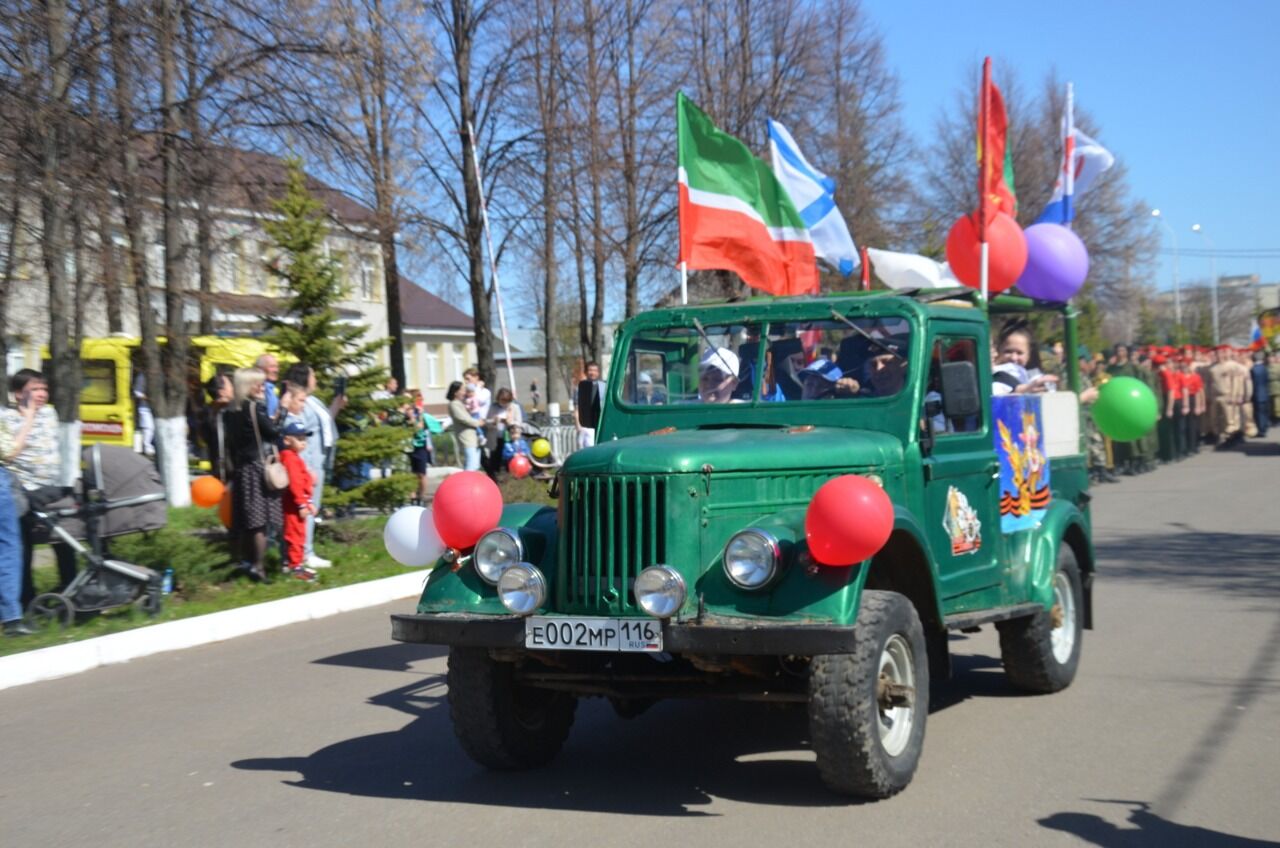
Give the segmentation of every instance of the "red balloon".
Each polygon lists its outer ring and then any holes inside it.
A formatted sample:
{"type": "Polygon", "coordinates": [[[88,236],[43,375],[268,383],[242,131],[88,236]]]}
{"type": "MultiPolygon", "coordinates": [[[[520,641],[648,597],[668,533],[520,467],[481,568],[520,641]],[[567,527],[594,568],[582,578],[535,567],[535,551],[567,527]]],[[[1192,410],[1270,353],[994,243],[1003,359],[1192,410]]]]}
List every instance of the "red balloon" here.
{"type": "MultiPolygon", "coordinates": [[[[1014,219],[1004,212],[997,212],[986,231],[988,246],[988,289],[991,294],[999,293],[1015,284],[1025,269],[1028,253],[1025,235],[1014,219]]],[[[946,245],[946,256],[951,269],[957,278],[966,285],[976,289],[981,287],[981,248],[977,230],[977,212],[958,218],[949,233],[946,245]]]]}
{"type": "Polygon", "coordinates": [[[496,527],[500,519],[503,507],[502,496],[498,486],[485,474],[475,471],[463,471],[448,476],[437,490],[431,506],[435,526],[440,539],[448,546],[461,550],[472,547],[483,534],[496,527]]]}
{"type": "Polygon", "coordinates": [[[191,484],[191,492],[192,500],[197,506],[206,508],[218,505],[222,498],[225,488],[221,481],[213,476],[206,475],[195,478],[191,484]]]}
{"type": "Polygon", "coordinates": [[[219,505],[219,517],[224,527],[230,529],[232,525],[233,518],[232,511],[232,494],[230,488],[224,488],[219,505]]]}
{"type": "Polygon", "coordinates": [[[882,488],[867,478],[856,475],[844,475],[828,481],[814,495],[806,512],[805,529],[810,552],[817,562],[831,566],[848,566],[862,561],[879,551],[891,534],[894,522],[893,504],[882,488]]]}
{"type": "Polygon", "coordinates": [[[531,460],[523,454],[515,454],[508,463],[508,470],[515,478],[522,478],[528,475],[532,468],[531,460]]]}

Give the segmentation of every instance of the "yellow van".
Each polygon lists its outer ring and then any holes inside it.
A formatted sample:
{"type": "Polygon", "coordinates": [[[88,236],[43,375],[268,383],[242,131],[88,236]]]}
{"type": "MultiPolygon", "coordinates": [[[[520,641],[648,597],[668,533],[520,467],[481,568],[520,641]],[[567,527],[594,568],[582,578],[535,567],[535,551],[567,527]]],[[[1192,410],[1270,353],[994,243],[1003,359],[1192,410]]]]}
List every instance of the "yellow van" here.
{"type": "MultiPolygon", "coordinates": [[[[133,447],[136,427],[135,411],[131,390],[135,359],[141,341],[135,337],[119,336],[115,337],[83,339],[81,349],[83,383],[80,400],[81,438],[84,443],[103,443],[133,447]]],[[[199,406],[204,404],[203,385],[218,372],[229,373],[238,368],[251,366],[263,353],[273,353],[279,357],[283,366],[293,361],[257,338],[198,336],[191,339],[192,377],[198,372],[200,386],[191,386],[199,406]]],[[[48,348],[42,351],[45,371],[49,369],[48,348]]]]}

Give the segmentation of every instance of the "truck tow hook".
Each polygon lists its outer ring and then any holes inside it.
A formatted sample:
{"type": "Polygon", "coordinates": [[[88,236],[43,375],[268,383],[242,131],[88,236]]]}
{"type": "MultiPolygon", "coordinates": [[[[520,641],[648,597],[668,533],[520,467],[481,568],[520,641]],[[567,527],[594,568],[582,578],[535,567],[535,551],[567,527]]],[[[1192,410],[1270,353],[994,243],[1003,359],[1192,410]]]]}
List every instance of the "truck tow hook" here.
{"type": "Polygon", "coordinates": [[[911,707],[914,700],[914,687],[908,685],[892,682],[887,673],[881,673],[878,679],[876,689],[876,698],[879,708],[883,710],[888,710],[899,707],[911,707]]]}

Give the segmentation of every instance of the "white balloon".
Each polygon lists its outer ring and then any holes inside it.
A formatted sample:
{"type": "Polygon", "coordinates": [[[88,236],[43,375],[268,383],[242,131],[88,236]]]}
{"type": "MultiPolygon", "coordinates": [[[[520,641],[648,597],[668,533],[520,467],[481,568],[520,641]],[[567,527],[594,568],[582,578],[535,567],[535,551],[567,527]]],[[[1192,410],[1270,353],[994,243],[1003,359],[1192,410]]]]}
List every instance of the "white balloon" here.
{"type": "Polygon", "coordinates": [[[400,564],[410,567],[424,567],[435,562],[444,552],[445,546],[436,533],[431,510],[421,507],[412,506],[401,508],[391,516],[384,528],[384,545],[389,555],[400,564]]]}

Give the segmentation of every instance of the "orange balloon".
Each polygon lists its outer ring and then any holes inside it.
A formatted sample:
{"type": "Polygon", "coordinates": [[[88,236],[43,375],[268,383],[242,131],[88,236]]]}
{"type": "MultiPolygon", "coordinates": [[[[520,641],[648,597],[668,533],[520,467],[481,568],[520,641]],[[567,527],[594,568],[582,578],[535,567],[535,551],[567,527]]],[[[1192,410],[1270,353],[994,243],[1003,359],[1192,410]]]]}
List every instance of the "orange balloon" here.
{"type": "Polygon", "coordinates": [[[206,475],[196,478],[191,485],[191,493],[193,502],[198,506],[208,508],[219,504],[223,496],[225,488],[222,482],[215,477],[206,475]]]}
{"type": "Polygon", "coordinates": [[[225,528],[230,529],[232,525],[232,494],[230,488],[225,488],[219,503],[219,515],[221,522],[225,528]]]}

